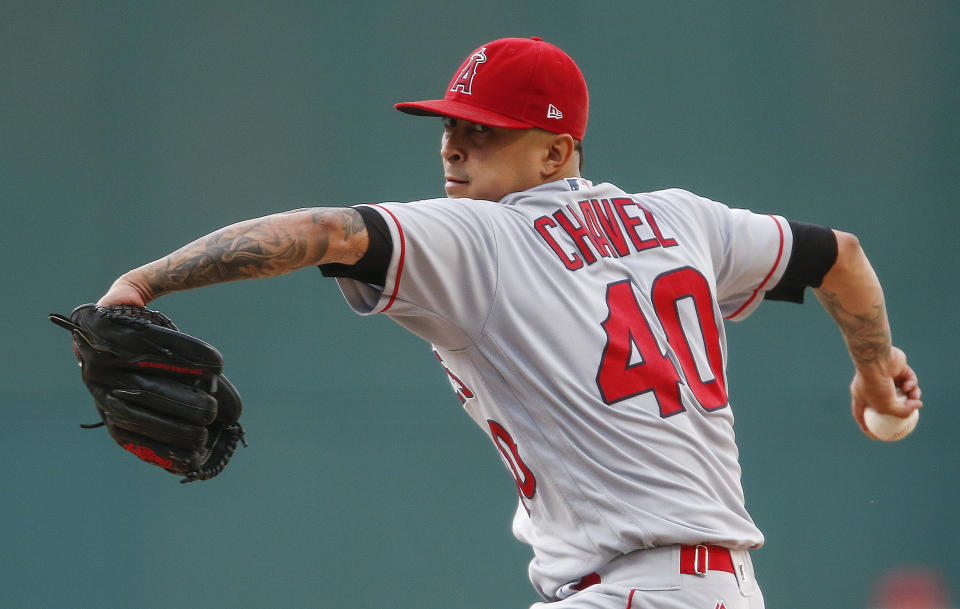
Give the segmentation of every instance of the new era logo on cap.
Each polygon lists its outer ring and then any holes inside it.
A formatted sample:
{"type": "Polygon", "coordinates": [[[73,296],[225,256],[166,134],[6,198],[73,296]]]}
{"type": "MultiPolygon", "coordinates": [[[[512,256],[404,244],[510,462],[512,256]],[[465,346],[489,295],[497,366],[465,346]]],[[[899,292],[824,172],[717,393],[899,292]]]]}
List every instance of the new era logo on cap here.
{"type": "Polygon", "coordinates": [[[574,61],[557,46],[535,38],[506,38],[493,41],[479,47],[462,62],[450,81],[443,99],[399,103],[394,106],[403,112],[425,116],[445,116],[494,127],[513,129],[539,128],[555,133],[572,135],[576,140],[582,140],[586,130],[589,103],[587,87],[581,72],[574,61]]]}

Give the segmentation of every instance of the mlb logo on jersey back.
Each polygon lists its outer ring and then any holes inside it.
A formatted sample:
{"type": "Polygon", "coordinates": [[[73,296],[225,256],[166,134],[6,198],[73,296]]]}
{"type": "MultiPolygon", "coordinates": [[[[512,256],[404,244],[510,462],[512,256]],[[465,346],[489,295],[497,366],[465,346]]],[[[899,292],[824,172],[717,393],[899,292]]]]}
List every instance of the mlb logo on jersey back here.
{"type": "Polygon", "coordinates": [[[592,187],[592,182],[583,178],[565,178],[566,182],[571,191],[577,191],[582,188],[586,189],[592,187]]]}

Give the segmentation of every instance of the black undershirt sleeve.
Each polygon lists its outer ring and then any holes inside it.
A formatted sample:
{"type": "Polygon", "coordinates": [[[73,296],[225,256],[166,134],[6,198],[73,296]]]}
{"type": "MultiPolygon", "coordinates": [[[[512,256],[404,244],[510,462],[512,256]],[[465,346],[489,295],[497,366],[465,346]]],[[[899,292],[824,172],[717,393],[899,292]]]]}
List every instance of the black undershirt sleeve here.
{"type": "Polygon", "coordinates": [[[764,295],[766,299],[802,303],[804,299],[804,291],[806,287],[820,287],[824,277],[836,261],[838,250],[836,237],[831,229],[823,226],[790,221],[789,224],[793,234],[793,246],[786,270],[778,284],[764,295]]]}
{"type": "Polygon", "coordinates": [[[370,207],[360,206],[353,208],[360,214],[364,221],[369,239],[369,243],[367,251],[359,261],[352,265],[348,265],[337,263],[330,263],[317,266],[324,276],[349,278],[381,287],[385,284],[385,280],[393,250],[392,240],[388,226],[379,213],[370,207]]]}

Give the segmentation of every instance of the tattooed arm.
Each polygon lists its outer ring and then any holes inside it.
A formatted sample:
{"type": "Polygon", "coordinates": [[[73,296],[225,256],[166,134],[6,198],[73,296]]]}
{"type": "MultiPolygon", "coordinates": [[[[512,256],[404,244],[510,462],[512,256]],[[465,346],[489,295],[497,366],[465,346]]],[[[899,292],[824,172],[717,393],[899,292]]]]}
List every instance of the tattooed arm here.
{"type": "Polygon", "coordinates": [[[920,399],[921,393],[916,374],[908,364],[905,352],[891,345],[891,334],[880,283],[855,235],[834,230],[837,237],[838,249],[837,260],[814,293],[837,324],[848,347],[856,372],[850,387],[854,417],[866,433],[863,421],[863,408],[868,404],[881,412],[904,416],[922,405],[920,399]],[[899,388],[908,398],[906,406],[897,406],[894,391],[899,388]]]}
{"type": "Polygon", "coordinates": [[[351,265],[361,259],[370,243],[362,216],[351,208],[310,208],[286,212],[241,222],[225,227],[186,245],[164,257],[126,273],[116,280],[106,294],[97,303],[101,305],[132,304],[142,306],[164,294],[229,281],[277,276],[310,266],[333,262],[351,265]]]}

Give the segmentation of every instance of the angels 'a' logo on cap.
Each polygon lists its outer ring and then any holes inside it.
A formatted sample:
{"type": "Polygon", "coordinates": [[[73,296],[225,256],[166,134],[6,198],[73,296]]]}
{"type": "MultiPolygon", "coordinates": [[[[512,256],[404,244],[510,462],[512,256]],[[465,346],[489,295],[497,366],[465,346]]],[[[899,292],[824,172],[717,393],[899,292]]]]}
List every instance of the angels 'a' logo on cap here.
{"type": "Polygon", "coordinates": [[[451,88],[450,92],[461,92],[468,95],[472,94],[472,85],[479,65],[486,62],[487,58],[485,54],[486,46],[478,50],[471,56],[451,88]]]}
{"type": "Polygon", "coordinates": [[[547,118],[552,119],[563,119],[563,114],[554,104],[549,104],[547,111],[547,118]]]}

